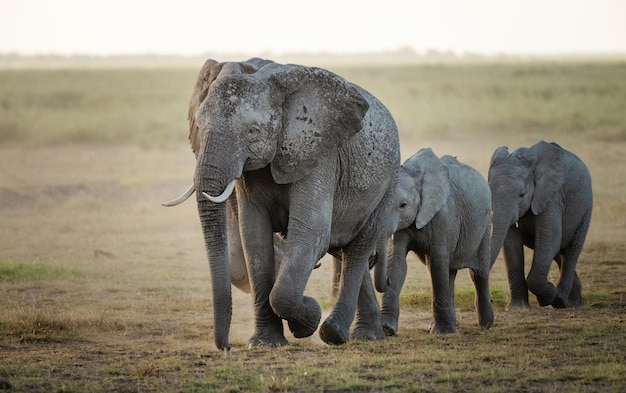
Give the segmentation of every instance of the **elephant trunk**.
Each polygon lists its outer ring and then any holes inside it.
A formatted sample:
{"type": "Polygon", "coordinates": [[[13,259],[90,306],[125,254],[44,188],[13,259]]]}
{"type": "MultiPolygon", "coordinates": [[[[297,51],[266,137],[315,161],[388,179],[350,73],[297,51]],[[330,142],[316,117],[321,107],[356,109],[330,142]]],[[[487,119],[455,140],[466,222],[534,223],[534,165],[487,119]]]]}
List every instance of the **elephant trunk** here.
{"type": "Polygon", "coordinates": [[[506,209],[503,210],[494,205],[493,212],[493,221],[491,240],[491,265],[492,267],[501,250],[511,224],[517,220],[511,217],[510,219],[506,209]]]}
{"type": "Polygon", "coordinates": [[[230,273],[230,269],[226,244],[226,206],[222,204],[217,204],[207,201],[198,201],[199,214],[210,268],[211,279],[214,323],[214,341],[217,348],[221,350],[230,350],[229,333],[232,316],[232,299],[230,273]]]}
{"type": "Polygon", "coordinates": [[[232,191],[234,180],[240,175],[235,173],[237,169],[231,170],[223,170],[208,158],[220,157],[213,152],[202,152],[198,158],[195,178],[194,182],[196,187],[198,208],[210,270],[211,278],[214,321],[214,339],[216,347],[221,350],[230,350],[229,333],[232,316],[232,305],[231,278],[228,249],[226,218],[226,204],[221,202],[226,200],[232,191]],[[204,194],[219,196],[217,202],[208,200],[204,194]]]}
{"type": "Polygon", "coordinates": [[[380,243],[377,246],[377,251],[375,256],[374,275],[374,282],[376,290],[381,293],[386,291],[389,284],[389,280],[387,268],[388,264],[388,243],[386,239],[378,242],[380,243]]]}
{"type": "MultiPolygon", "coordinates": [[[[389,283],[389,279],[387,275],[387,271],[386,266],[387,266],[386,261],[382,264],[380,260],[378,260],[375,269],[375,286],[377,291],[382,293],[386,291],[389,283]],[[380,266],[380,265],[384,264],[384,267],[380,266]]],[[[385,259],[387,258],[382,258],[385,259]]]]}

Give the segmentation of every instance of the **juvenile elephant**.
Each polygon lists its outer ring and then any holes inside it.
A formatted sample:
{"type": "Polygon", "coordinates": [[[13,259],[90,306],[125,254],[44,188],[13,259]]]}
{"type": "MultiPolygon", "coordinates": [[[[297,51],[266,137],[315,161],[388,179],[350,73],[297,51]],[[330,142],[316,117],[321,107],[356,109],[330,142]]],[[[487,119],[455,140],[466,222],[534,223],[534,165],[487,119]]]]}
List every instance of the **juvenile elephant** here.
{"type": "Polygon", "coordinates": [[[575,155],[556,144],[542,141],[528,148],[519,148],[510,154],[506,147],[497,148],[491,158],[488,179],[492,194],[493,214],[493,228],[491,253],[494,262],[503,246],[511,294],[510,308],[529,308],[528,290],[535,294],[541,306],[552,305],[555,309],[582,305],[581,285],[575,269],[589,227],[592,210],[592,191],[590,174],[583,162],[575,155]],[[554,259],[560,268],[560,278],[557,287],[547,280],[550,266],[554,259]],[[524,267],[524,245],[534,250],[531,268],[526,279],[524,267]]]}
{"type": "Polygon", "coordinates": [[[480,326],[487,328],[493,326],[494,318],[489,289],[489,275],[491,267],[490,253],[491,209],[490,191],[486,181],[477,171],[449,156],[437,157],[430,148],[421,150],[401,165],[394,207],[399,215],[399,224],[393,238],[393,252],[389,267],[389,285],[382,299],[382,309],[383,325],[388,336],[398,334],[399,297],[407,272],[406,255],[412,250],[425,263],[430,272],[432,284],[434,322],[431,326],[431,333],[452,333],[456,331],[456,318],[454,300],[454,282],[458,269],[468,268],[476,290],[475,303],[480,326]]]}
{"type": "Polygon", "coordinates": [[[286,319],[294,337],[305,337],[314,334],[321,318],[321,308],[315,299],[302,295],[312,269],[326,252],[342,258],[341,284],[336,305],[318,331],[325,343],[336,344],[347,342],[358,302],[370,296],[358,296],[362,289],[370,290],[372,286],[368,270],[368,260],[375,252],[380,239],[388,237],[392,231],[382,218],[387,216],[391,208],[400,162],[398,135],[395,121],[383,104],[365,90],[324,69],[294,65],[281,65],[268,60],[251,59],[244,62],[219,63],[209,59],[202,68],[190,103],[190,141],[197,160],[194,184],[177,202],[183,200],[196,191],[198,207],[211,273],[214,306],[215,344],[218,349],[228,349],[230,345],[228,338],[232,312],[228,242],[231,236],[227,223],[225,201],[236,203],[239,224],[238,228],[255,305],[255,331],[249,342],[250,346],[281,346],[286,344],[282,320],[286,319]],[[273,238],[276,232],[285,240],[284,256],[279,267],[275,272],[273,238]],[[230,197],[234,189],[236,198],[230,197]]]}

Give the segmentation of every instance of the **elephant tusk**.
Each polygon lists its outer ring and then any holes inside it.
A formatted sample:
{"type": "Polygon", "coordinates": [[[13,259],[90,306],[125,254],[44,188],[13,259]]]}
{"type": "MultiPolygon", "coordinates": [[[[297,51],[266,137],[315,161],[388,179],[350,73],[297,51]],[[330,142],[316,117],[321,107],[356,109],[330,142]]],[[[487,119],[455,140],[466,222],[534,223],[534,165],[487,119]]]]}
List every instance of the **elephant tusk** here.
{"type": "Polygon", "coordinates": [[[160,204],[167,207],[177,206],[176,205],[180,204],[186,200],[194,193],[195,189],[195,186],[192,182],[192,185],[180,196],[172,200],[164,202],[160,204]]]}
{"type": "Polygon", "coordinates": [[[515,227],[516,229],[519,228],[519,223],[517,220],[515,223],[515,227]]]}
{"type": "Polygon", "coordinates": [[[212,196],[205,192],[202,192],[203,197],[208,200],[215,203],[221,203],[227,200],[233,191],[235,186],[236,179],[232,181],[231,181],[226,188],[222,194],[216,197],[212,196]]]}

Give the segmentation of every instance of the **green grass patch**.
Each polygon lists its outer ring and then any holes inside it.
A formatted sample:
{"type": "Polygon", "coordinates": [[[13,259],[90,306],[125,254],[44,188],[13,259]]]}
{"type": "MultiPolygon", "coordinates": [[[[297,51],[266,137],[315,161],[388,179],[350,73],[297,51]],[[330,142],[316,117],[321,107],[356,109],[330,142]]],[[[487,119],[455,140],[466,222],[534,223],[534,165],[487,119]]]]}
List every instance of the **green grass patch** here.
{"type": "Polygon", "coordinates": [[[76,268],[53,264],[38,262],[0,262],[0,282],[9,283],[64,279],[76,279],[83,278],[87,275],[83,270],[76,268]]]}
{"type": "MultiPolygon", "coordinates": [[[[432,304],[432,292],[420,291],[414,292],[402,291],[400,297],[400,303],[401,307],[407,307],[430,308],[432,304]]],[[[474,310],[474,301],[475,293],[474,289],[468,288],[455,289],[455,307],[464,310],[474,310]]],[[[494,308],[505,308],[509,300],[509,295],[507,291],[495,288],[490,291],[492,298],[492,303],[494,308]]]]}
{"type": "Polygon", "coordinates": [[[623,302],[624,292],[608,293],[601,293],[595,292],[593,293],[583,293],[583,301],[588,304],[603,303],[611,302],[612,301],[623,302]]]}

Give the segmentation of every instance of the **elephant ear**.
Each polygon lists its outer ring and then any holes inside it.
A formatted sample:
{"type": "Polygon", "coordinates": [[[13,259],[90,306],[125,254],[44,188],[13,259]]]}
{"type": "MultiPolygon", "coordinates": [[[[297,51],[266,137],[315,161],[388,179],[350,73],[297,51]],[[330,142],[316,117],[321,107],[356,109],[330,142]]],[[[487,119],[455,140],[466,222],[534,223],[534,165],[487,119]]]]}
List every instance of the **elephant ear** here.
{"type": "Polygon", "coordinates": [[[427,225],[432,219],[442,208],[447,202],[450,196],[450,190],[449,171],[447,166],[433,153],[432,149],[428,148],[419,151],[412,159],[418,160],[423,172],[423,178],[421,188],[421,200],[415,223],[418,230],[427,225]]]}
{"type": "Polygon", "coordinates": [[[558,145],[541,141],[531,148],[536,157],[536,163],[534,173],[535,184],[531,204],[532,213],[536,215],[541,213],[549,204],[554,202],[557,194],[564,184],[565,176],[564,153],[562,148],[558,145]]]}
{"type": "Polygon", "coordinates": [[[290,65],[278,68],[274,67],[269,79],[285,96],[283,107],[283,131],[278,140],[277,153],[271,165],[271,169],[274,180],[280,184],[292,183],[306,176],[323,160],[339,146],[347,142],[362,129],[362,121],[369,108],[369,104],[356,87],[335,74],[323,69],[290,65]]]}
{"type": "Polygon", "coordinates": [[[508,158],[510,155],[508,148],[505,146],[501,146],[495,150],[491,158],[490,163],[490,168],[491,168],[495,165],[497,165],[504,159],[508,158]]]}
{"type": "Polygon", "coordinates": [[[272,61],[259,58],[252,58],[246,61],[238,63],[234,62],[220,63],[212,59],[207,59],[199,72],[190,101],[188,110],[189,132],[189,139],[193,153],[197,156],[200,150],[202,138],[202,134],[198,126],[196,118],[196,112],[206,97],[211,84],[219,77],[231,74],[243,73],[250,74],[255,72],[272,61]]]}
{"type": "Polygon", "coordinates": [[[199,107],[206,97],[208,92],[209,87],[216,78],[225,63],[219,63],[212,59],[205,60],[205,62],[200,71],[190,100],[188,112],[189,128],[189,139],[193,153],[197,156],[200,150],[200,146],[202,138],[196,119],[196,112],[199,107]]]}

